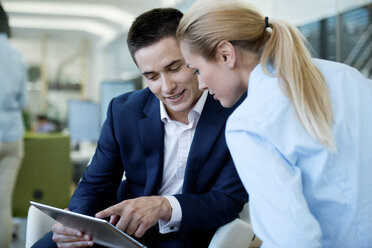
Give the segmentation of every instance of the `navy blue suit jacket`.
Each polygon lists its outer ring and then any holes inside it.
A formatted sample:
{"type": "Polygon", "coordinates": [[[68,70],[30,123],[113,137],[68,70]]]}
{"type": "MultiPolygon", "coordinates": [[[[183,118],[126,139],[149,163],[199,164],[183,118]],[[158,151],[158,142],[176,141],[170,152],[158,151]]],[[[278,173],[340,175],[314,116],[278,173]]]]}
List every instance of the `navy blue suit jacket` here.
{"type": "MultiPolygon", "coordinates": [[[[96,151],[90,164],[86,170],[69,204],[69,209],[75,212],[92,215],[99,211],[123,200],[143,196],[157,195],[161,185],[163,170],[164,138],[164,128],[163,123],[160,119],[160,108],[159,100],[147,88],[142,90],[124,94],[113,99],[109,106],[106,120],[103,126],[96,151]],[[126,179],[122,181],[124,171],[126,179]]],[[[216,229],[237,217],[248,197],[237,173],[225,142],[225,123],[234,108],[225,109],[209,94],[197,126],[189,153],[186,168],[182,193],[175,196],[181,205],[182,213],[182,222],[178,232],[167,235],[159,235],[166,238],[162,242],[167,243],[172,247],[182,247],[178,242],[172,245],[173,240],[182,241],[185,247],[207,247],[216,229]]],[[[146,233],[143,241],[150,247],[157,247],[152,242],[158,239],[153,237],[146,241],[146,233]]]]}

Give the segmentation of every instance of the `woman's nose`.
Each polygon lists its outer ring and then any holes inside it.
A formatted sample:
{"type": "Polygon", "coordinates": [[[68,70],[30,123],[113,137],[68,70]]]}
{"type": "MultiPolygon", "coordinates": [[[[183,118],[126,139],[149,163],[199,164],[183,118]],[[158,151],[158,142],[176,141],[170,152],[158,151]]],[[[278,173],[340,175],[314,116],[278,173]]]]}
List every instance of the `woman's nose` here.
{"type": "Polygon", "coordinates": [[[198,75],[199,89],[199,90],[203,91],[207,89],[208,89],[208,87],[203,79],[200,75],[198,75]]]}

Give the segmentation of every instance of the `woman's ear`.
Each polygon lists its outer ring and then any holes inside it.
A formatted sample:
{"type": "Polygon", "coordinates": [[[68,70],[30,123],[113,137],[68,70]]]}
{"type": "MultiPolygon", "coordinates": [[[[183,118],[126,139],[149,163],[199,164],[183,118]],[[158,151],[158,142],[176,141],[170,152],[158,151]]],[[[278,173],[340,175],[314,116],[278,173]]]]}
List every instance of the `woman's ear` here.
{"type": "Polygon", "coordinates": [[[224,64],[229,68],[231,69],[235,67],[236,61],[236,52],[234,46],[228,41],[224,41],[220,42],[217,48],[216,54],[217,58],[218,61],[224,64]]]}

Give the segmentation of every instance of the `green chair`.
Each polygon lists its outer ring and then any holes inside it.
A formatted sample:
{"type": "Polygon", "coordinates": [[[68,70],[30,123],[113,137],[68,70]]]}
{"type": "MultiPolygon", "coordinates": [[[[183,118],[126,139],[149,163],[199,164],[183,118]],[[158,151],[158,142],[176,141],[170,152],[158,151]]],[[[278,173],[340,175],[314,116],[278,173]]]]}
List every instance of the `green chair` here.
{"type": "Polygon", "coordinates": [[[30,205],[29,202],[34,201],[54,206],[60,208],[66,208],[68,204],[71,195],[72,175],[72,165],[70,159],[70,140],[68,135],[58,133],[44,134],[30,133],[25,135],[24,141],[25,147],[25,155],[18,175],[13,198],[13,216],[26,217],[30,205]]]}

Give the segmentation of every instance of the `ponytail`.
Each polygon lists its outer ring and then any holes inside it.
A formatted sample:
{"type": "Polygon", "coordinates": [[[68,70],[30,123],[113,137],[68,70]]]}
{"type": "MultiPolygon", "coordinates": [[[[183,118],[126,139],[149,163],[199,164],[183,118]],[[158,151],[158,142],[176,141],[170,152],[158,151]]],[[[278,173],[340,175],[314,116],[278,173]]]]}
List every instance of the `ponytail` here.
{"type": "Polygon", "coordinates": [[[254,53],[261,57],[261,62],[264,72],[269,75],[267,68],[268,63],[272,63],[276,69],[278,81],[285,94],[290,100],[301,124],[304,128],[313,138],[336,153],[336,148],[331,129],[333,114],[327,85],[321,73],[312,62],[310,54],[305,45],[303,37],[297,28],[283,21],[273,20],[265,18],[249,4],[241,0],[197,0],[183,16],[177,30],[177,38],[184,41],[190,46],[191,50],[207,59],[214,59],[217,45],[222,41],[229,41],[235,46],[254,53]],[[270,33],[268,26],[272,29],[270,33]]]}
{"type": "Polygon", "coordinates": [[[270,27],[273,29],[271,35],[264,47],[261,59],[262,66],[265,73],[269,74],[266,68],[268,63],[272,62],[277,71],[278,83],[283,84],[284,88],[285,94],[290,100],[294,108],[300,122],[304,128],[314,139],[336,152],[336,148],[331,129],[333,114],[327,85],[322,74],[319,70],[312,62],[310,54],[304,43],[305,40],[297,28],[290,25],[283,21],[275,20],[270,20],[270,27]]]}

